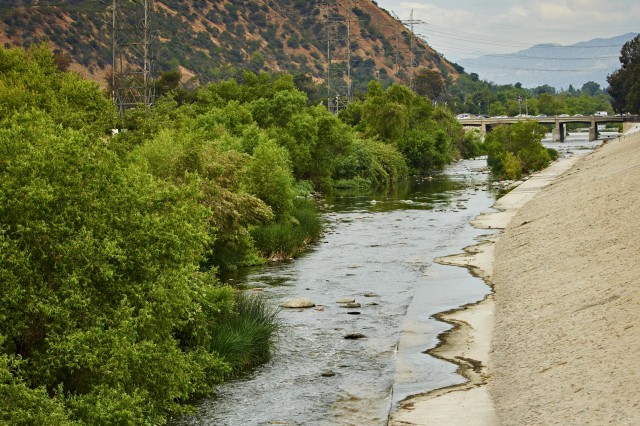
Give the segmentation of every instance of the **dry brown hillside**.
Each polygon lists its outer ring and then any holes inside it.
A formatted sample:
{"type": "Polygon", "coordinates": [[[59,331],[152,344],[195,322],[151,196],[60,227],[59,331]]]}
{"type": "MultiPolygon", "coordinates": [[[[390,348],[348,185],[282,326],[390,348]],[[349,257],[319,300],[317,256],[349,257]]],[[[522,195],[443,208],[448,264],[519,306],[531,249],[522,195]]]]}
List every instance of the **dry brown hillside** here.
{"type": "MultiPolygon", "coordinates": [[[[230,77],[242,69],[261,70],[308,74],[316,81],[325,79],[327,66],[327,13],[323,2],[316,0],[154,0],[151,22],[157,36],[155,63],[157,71],[180,69],[184,77],[199,83],[230,77]]],[[[71,60],[71,68],[101,82],[111,64],[111,0],[0,0],[0,40],[7,46],[26,46],[43,41],[71,60]]],[[[349,2],[337,2],[329,16],[339,16],[350,21],[353,79],[356,90],[363,89],[372,78],[384,81],[406,81],[412,46],[415,65],[440,72],[444,78],[457,76],[456,68],[422,41],[412,37],[401,22],[369,0],[353,0],[349,2]]],[[[335,39],[345,38],[338,24],[335,39]]],[[[333,49],[339,49],[340,41],[334,42],[333,49]]]]}

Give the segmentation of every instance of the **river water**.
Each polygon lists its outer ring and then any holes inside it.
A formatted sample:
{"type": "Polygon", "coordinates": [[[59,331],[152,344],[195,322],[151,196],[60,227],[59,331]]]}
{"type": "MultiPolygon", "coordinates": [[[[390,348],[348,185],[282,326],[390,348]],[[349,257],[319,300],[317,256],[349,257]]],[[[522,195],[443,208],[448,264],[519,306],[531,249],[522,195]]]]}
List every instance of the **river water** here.
{"type": "MultiPolygon", "coordinates": [[[[276,342],[277,350],[270,362],[242,378],[220,386],[214,396],[198,404],[198,414],[174,423],[182,425],[384,425],[399,401],[411,395],[462,382],[463,378],[456,373],[457,366],[423,353],[438,343],[437,336],[451,327],[433,318],[434,314],[481,300],[490,290],[483,281],[472,276],[466,269],[435,264],[434,258],[460,252],[462,248],[474,244],[490,231],[473,229],[468,223],[479,214],[490,210],[497,196],[487,186],[486,159],[459,161],[431,179],[413,180],[390,194],[342,195],[328,198],[327,233],[307,254],[295,260],[261,268],[238,280],[236,284],[262,294],[275,306],[291,297],[305,297],[314,301],[318,307],[304,310],[282,310],[280,316],[283,325],[276,342]],[[337,299],[353,298],[361,307],[344,309],[337,299]],[[344,339],[355,332],[365,337],[357,339],[344,339]]],[[[584,140],[580,140],[557,146],[564,151],[584,148],[584,140]]]]}

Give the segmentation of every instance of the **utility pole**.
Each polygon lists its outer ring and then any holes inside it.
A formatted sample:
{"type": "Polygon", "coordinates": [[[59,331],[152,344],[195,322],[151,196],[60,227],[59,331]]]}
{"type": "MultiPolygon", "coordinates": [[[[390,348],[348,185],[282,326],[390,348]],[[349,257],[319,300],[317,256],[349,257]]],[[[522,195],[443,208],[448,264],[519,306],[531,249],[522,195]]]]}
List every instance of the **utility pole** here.
{"type": "Polygon", "coordinates": [[[151,106],[155,99],[155,91],[153,73],[153,65],[152,42],[155,38],[151,31],[151,13],[153,9],[152,0],[112,0],[112,94],[114,103],[118,108],[121,118],[126,109],[142,106],[147,107],[151,106]]]}
{"type": "Polygon", "coordinates": [[[346,108],[347,104],[352,101],[352,42],[354,38],[352,34],[352,23],[355,22],[353,11],[359,0],[326,0],[323,4],[323,13],[325,20],[325,31],[327,38],[326,71],[327,99],[327,109],[336,114],[341,110],[346,108]]]}

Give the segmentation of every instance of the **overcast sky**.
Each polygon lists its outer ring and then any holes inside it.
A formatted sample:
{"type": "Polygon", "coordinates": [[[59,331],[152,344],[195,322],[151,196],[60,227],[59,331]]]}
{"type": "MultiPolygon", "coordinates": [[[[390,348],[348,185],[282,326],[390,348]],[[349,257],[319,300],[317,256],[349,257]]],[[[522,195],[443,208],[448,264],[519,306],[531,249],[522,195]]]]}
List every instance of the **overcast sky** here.
{"type": "Polygon", "coordinates": [[[453,61],[491,53],[511,53],[542,43],[554,43],[566,45],[598,38],[608,38],[631,32],[640,32],[640,1],[636,0],[474,0],[416,0],[412,1],[376,0],[379,6],[395,14],[402,20],[409,20],[413,9],[413,19],[423,21],[414,25],[414,31],[448,59],[453,61]]]}

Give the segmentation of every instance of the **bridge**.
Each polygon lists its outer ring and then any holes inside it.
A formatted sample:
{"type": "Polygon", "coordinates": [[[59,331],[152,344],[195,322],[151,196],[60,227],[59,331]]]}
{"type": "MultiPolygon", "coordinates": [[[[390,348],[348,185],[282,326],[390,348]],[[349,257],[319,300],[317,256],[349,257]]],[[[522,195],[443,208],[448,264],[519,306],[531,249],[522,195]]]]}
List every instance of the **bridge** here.
{"type": "Polygon", "coordinates": [[[509,117],[501,118],[497,117],[487,118],[473,118],[459,119],[459,122],[465,127],[480,127],[483,136],[495,126],[513,124],[525,120],[530,120],[535,121],[541,124],[553,125],[552,137],[554,142],[564,142],[566,131],[566,125],[569,123],[581,123],[589,125],[589,141],[595,140],[599,137],[598,124],[617,123],[623,123],[623,131],[626,131],[636,123],[640,122],[640,116],[632,116],[628,115],[620,116],[592,116],[574,116],[522,117],[509,117]]]}

